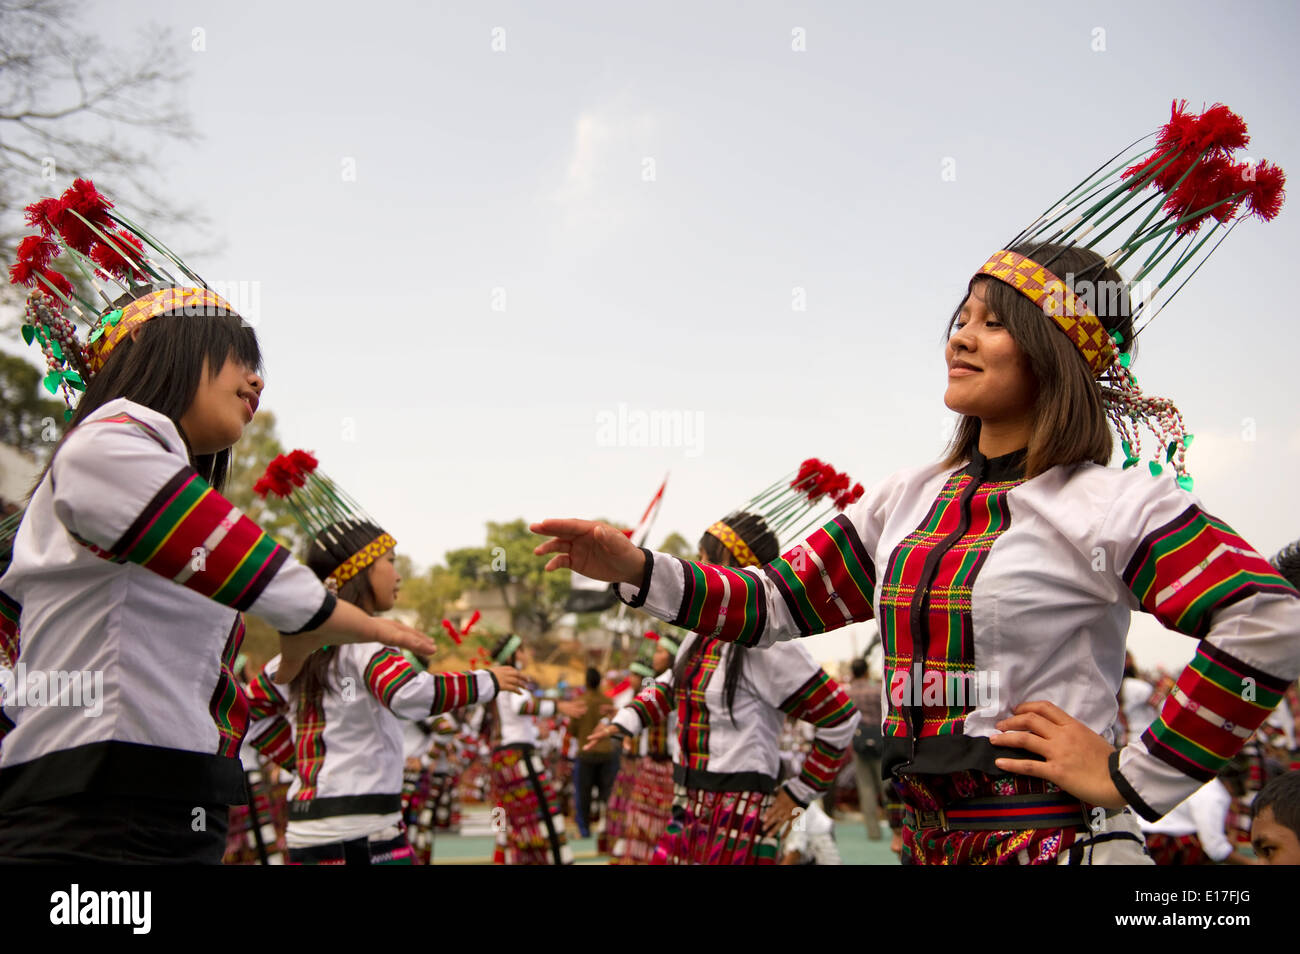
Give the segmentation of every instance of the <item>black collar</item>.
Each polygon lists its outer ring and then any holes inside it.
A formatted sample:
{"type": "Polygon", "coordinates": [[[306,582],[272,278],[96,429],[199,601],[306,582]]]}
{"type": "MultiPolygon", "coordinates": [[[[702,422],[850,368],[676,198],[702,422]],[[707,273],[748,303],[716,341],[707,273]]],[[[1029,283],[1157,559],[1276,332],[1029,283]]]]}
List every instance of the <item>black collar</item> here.
{"type": "Polygon", "coordinates": [[[978,448],[972,448],[971,461],[967,468],[967,472],[978,473],[981,482],[993,482],[1024,479],[1025,474],[1025,465],[1027,457],[1027,447],[1022,449],[989,459],[979,452],[978,448]]]}

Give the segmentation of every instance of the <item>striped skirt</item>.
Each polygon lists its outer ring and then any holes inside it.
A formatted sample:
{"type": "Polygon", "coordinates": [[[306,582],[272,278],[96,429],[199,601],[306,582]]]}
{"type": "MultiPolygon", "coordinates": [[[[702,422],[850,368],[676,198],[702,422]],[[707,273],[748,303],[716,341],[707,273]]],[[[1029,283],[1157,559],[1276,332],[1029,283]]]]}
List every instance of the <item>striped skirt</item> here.
{"type": "MultiPolygon", "coordinates": [[[[397,837],[385,840],[366,840],[367,853],[362,855],[358,863],[374,865],[409,866],[417,863],[413,850],[404,833],[400,833],[397,837]]],[[[323,866],[345,865],[349,863],[348,852],[355,849],[362,838],[345,844],[340,842],[306,848],[288,850],[288,865],[323,866]]]]}
{"type": "Polygon", "coordinates": [[[566,839],[564,816],[558,811],[555,791],[549,780],[543,763],[530,746],[494,749],[491,757],[492,799],[501,812],[494,812],[497,846],[493,862],[514,865],[572,864],[572,855],[566,839]]]}
{"type": "MultiPolygon", "coordinates": [[[[618,833],[610,835],[613,846],[610,864],[650,864],[659,840],[664,836],[671,819],[671,809],[674,793],[671,761],[643,756],[626,762],[615,784],[616,794],[621,783],[626,784],[626,802],[622,809],[618,833]]],[[[615,816],[615,797],[611,796],[610,817],[612,826],[615,816]]]]}
{"type": "Polygon", "coordinates": [[[1204,851],[1198,837],[1194,834],[1190,834],[1178,836],[1151,832],[1145,833],[1146,850],[1156,865],[1198,865],[1211,863],[1204,851]]]}
{"type": "Polygon", "coordinates": [[[676,785],[671,819],[655,850],[650,864],[730,865],[760,865],[777,863],[780,836],[763,836],[760,830],[762,816],[775,799],[774,793],[744,792],[714,792],[689,789],[676,785]]]}

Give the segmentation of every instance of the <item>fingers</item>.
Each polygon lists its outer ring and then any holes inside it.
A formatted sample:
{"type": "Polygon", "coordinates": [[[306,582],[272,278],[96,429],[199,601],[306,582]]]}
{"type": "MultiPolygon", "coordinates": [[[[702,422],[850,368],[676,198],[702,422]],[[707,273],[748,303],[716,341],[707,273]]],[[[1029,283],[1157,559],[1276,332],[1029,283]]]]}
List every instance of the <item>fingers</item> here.
{"type": "Polygon", "coordinates": [[[587,532],[592,528],[594,522],[575,518],[549,518],[542,521],[529,525],[529,531],[535,534],[569,539],[587,532]]]}
{"type": "Polygon", "coordinates": [[[1020,704],[1013,710],[1015,714],[1032,713],[1040,715],[1058,725],[1066,725],[1073,721],[1070,716],[1053,703],[1045,700],[1035,700],[1020,704]]]}
{"type": "Polygon", "coordinates": [[[1045,768],[1047,763],[1030,760],[1024,760],[1004,758],[999,758],[994,760],[998,768],[1017,774],[1052,780],[1045,768]]]}
{"type": "Polygon", "coordinates": [[[570,557],[566,554],[560,554],[550,560],[543,569],[548,572],[562,568],[569,568],[571,565],[570,557]]]}
{"type": "Polygon", "coordinates": [[[1047,757],[1050,743],[1040,736],[1026,732],[1003,732],[989,737],[989,742],[994,745],[1010,747],[1023,749],[1047,757]]]}
{"type": "Polygon", "coordinates": [[[536,547],[533,554],[539,556],[553,552],[566,553],[570,552],[572,546],[571,541],[558,538],[553,538],[536,547]]]}
{"type": "Polygon", "coordinates": [[[1027,730],[1045,738],[1051,737],[1057,724],[1034,712],[1027,712],[996,722],[996,728],[1005,732],[1015,730],[1027,730]]]}

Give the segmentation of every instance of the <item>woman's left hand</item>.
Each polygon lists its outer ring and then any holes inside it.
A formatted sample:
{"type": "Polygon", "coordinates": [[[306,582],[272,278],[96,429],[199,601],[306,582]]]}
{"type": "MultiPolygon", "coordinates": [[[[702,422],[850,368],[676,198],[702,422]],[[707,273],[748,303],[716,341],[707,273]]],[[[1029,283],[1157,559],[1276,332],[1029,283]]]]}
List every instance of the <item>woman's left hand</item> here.
{"type": "Polygon", "coordinates": [[[777,789],[775,799],[762,817],[762,831],[765,836],[774,834],[790,821],[799,807],[783,786],[777,789]]]}
{"type": "Polygon", "coordinates": [[[1000,733],[989,737],[991,744],[1024,749],[1042,756],[1045,761],[1023,759],[997,758],[995,763],[1000,769],[1048,780],[1087,804],[1117,810],[1127,805],[1111,779],[1109,769],[1109,756],[1114,749],[1105,739],[1052,703],[1040,700],[1022,703],[1013,710],[1014,715],[995,724],[1000,733]]]}

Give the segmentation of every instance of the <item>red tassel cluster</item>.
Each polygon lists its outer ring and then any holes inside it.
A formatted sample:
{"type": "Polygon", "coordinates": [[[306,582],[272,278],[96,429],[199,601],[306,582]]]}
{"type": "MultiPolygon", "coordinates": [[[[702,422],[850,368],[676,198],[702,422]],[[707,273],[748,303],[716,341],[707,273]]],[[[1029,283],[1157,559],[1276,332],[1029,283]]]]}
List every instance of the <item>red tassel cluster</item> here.
{"type": "Polygon", "coordinates": [[[828,495],[836,508],[842,510],[852,503],[860,499],[864,492],[862,484],[850,484],[851,480],[847,473],[839,472],[831,465],[813,458],[803,461],[796,476],[790,483],[790,487],[800,492],[811,502],[815,502],[828,495]]]}
{"type": "Polygon", "coordinates": [[[288,455],[278,455],[269,463],[265,472],[254,484],[253,489],[256,494],[264,499],[270,494],[283,498],[288,497],[294,489],[304,486],[307,477],[317,466],[317,460],[305,451],[295,451],[288,455]]]}
{"type": "Polygon", "coordinates": [[[135,260],[144,261],[144,248],[140,239],[114,224],[109,212],[113,205],[88,179],[77,179],[61,196],[45,198],[26,206],[25,222],[40,231],[40,235],[26,237],[19,244],[15,263],[10,270],[10,282],[28,287],[38,286],[40,274],[70,297],[72,284],[49,268],[50,264],[62,251],[61,247],[73,249],[94,261],[102,278],[110,274],[123,279],[141,270],[135,260]],[[113,240],[111,244],[100,239],[95,228],[113,240]]]}
{"type": "Polygon", "coordinates": [[[1245,203],[1250,214],[1267,222],[1277,215],[1285,198],[1285,174],[1281,169],[1264,161],[1254,168],[1249,163],[1232,161],[1232,153],[1251,141],[1244,120],[1222,104],[1215,104],[1196,116],[1188,113],[1185,99],[1172,103],[1171,118],[1158,133],[1156,151],[1146,160],[1125,170],[1122,177],[1139,179],[1158,168],[1151,181],[1168,197],[1163,209],[1175,219],[1189,218],[1174,229],[1179,236],[1193,233],[1211,216],[1221,223],[1231,220],[1245,203]]]}

